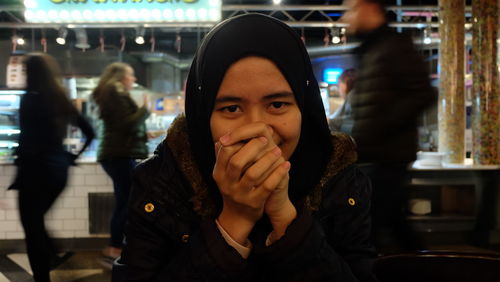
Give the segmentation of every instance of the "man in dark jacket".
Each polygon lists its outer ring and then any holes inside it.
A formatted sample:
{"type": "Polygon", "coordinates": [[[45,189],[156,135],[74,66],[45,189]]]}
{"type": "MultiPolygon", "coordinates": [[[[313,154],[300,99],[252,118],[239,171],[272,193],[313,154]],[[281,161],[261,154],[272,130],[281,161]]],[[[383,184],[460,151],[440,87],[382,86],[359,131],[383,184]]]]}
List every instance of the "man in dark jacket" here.
{"type": "Polygon", "coordinates": [[[373,186],[373,197],[372,208],[374,241],[380,248],[379,238],[382,230],[389,231],[400,247],[407,250],[421,247],[405,220],[402,210],[404,203],[406,170],[408,163],[415,159],[417,148],[417,123],[419,115],[435,98],[424,63],[415,50],[411,39],[390,29],[387,25],[383,0],[347,0],[343,3],[350,8],[342,18],[349,26],[347,31],[362,41],[356,52],[359,68],[351,102],[354,121],[352,135],[358,145],[359,162],[371,179],[373,186]]]}

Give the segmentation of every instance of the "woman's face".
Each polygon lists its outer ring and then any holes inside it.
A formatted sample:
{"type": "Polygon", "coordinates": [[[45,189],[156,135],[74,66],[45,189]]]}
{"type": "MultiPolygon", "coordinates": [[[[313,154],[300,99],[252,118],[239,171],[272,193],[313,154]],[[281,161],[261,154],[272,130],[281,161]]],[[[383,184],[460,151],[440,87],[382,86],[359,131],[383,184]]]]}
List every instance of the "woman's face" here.
{"type": "Polygon", "coordinates": [[[284,76],[273,62],[265,58],[252,56],[241,59],[230,66],[226,72],[217,94],[213,112],[210,121],[211,131],[214,143],[222,136],[244,125],[256,122],[262,122],[272,127],[274,142],[281,148],[284,159],[288,160],[297,146],[301,131],[301,113],[290,86],[284,76]]]}
{"type": "Polygon", "coordinates": [[[127,90],[129,90],[129,91],[133,89],[133,86],[136,80],[135,73],[134,75],[134,70],[130,67],[126,67],[124,76],[121,81],[127,90]]]}

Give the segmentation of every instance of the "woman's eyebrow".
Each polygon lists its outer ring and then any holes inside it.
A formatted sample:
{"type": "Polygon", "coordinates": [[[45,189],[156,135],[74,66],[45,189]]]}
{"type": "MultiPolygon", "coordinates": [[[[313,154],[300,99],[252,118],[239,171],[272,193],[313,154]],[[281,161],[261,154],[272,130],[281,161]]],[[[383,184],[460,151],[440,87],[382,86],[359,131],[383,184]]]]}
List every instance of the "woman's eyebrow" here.
{"type": "Polygon", "coordinates": [[[234,96],[224,96],[215,99],[215,103],[219,103],[234,102],[238,102],[242,101],[242,98],[234,96]]]}
{"type": "MultiPolygon", "coordinates": [[[[282,98],[288,98],[293,97],[293,92],[284,91],[283,92],[279,92],[266,95],[267,96],[262,97],[262,100],[272,100],[282,98]]],[[[244,100],[243,98],[237,96],[225,95],[221,96],[223,97],[219,97],[215,99],[215,104],[219,103],[236,102],[240,102],[244,100]]]]}
{"type": "Polygon", "coordinates": [[[264,100],[272,100],[280,98],[288,98],[293,97],[293,93],[292,92],[284,91],[285,92],[280,92],[267,95],[262,98],[264,100]]]}

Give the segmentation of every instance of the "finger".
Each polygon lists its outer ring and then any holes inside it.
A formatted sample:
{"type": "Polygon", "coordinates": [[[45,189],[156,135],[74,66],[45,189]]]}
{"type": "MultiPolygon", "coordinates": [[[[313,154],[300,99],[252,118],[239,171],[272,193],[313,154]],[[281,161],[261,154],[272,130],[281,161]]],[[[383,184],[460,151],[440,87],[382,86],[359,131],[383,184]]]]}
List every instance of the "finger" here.
{"type": "Polygon", "coordinates": [[[244,144],[240,150],[233,155],[231,157],[227,165],[226,173],[232,177],[236,177],[240,178],[247,168],[254,164],[258,160],[262,154],[265,154],[265,149],[268,143],[268,139],[264,137],[252,138],[248,143],[244,144]]]}
{"type": "Polygon", "coordinates": [[[278,184],[274,191],[285,188],[285,190],[288,186],[289,178],[289,174],[287,173],[278,184]]]}
{"type": "Polygon", "coordinates": [[[243,126],[233,130],[220,138],[219,141],[225,146],[231,145],[240,142],[248,142],[250,139],[255,138],[262,136],[267,138],[269,141],[273,140],[273,131],[272,127],[262,122],[255,122],[243,126]]]}
{"type": "Polygon", "coordinates": [[[259,186],[275,169],[277,167],[285,161],[282,157],[282,153],[279,147],[276,146],[274,149],[268,152],[251,166],[246,170],[241,178],[240,182],[246,183],[252,187],[259,186]]]}
{"type": "MultiPolygon", "coordinates": [[[[216,151],[216,159],[213,171],[213,176],[215,180],[222,179],[223,177],[227,177],[226,172],[228,162],[233,155],[241,149],[244,144],[238,143],[234,145],[230,146],[224,146],[223,145],[215,143],[216,151]]],[[[229,179],[228,180],[238,182],[240,177],[238,177],[229,179]]]]}
{"type": "Polygon", "coordinates": [[[254,196],[258,201],[267,199],[269,196],[278,186],[283,180],[283,179],[288,177],[288,173],[290,168],[290,162],[286,161],[277,167],[265,181],[259,186],[254,189],[254,196]]]}
{"type": "Polygon", "coordinates": [[[216,160],[219,159],[219,155],[221,148],[222,150],[223,145],[218,141],[214,144],[215,148],[215,154],[216,160]]]}
{"type": "Polygon", "coordinates": [[[258,160],[270,150],[267,148],[269,142],[267,138],[260,136],[262,137],[254,138],[250,139],[247,143],[240,143],[244,145],[239,151],[232,156],[228,164],[227,171],[237,169],[243,174],[247,168],[254,164],[258,160]]]}

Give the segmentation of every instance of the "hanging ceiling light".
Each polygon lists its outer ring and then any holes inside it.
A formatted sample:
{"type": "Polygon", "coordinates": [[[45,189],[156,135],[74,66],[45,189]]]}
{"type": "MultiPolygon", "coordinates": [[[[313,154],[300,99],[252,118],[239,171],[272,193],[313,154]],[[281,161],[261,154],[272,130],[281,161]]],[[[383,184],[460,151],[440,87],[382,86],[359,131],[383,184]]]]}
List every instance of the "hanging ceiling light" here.
{"type": "Polygon", "coordinates": [[[18,45],[24,45],[25,43],[25,41],[23,37],[21,36],[17,36],[17,37],[16,41],[18,45]]]}
{"type": "Polygon", "coordinates": [[[151,53],[154,53],[155,51],[156,40],[155,37],[154,33],[154,29],[152,27],[151,32],[151,36],[150,40],[151,46],[151,53]]]}
{"type": "Polygon", "coordinates": [[[21,34],[17,34],[17,31],[15,30],[13,30],[13,34],[11,38],[12,43],[16,45],[24,45],[25,43],[25,41],[22,35],[21,34]]]}
{"type": "Polygon", "coordinates": [[[105,48],[105,40],[104,35],[102,29],[100,31],[99,41],[100,47],[100,51],[103,52],[104,52],[105,48]]]}
{"type": "Polygon", "coordinates": [[[123,31],[122,29],[120,41],[121,46],[120,47],[120,51],[123,52],[126,44],[126,40],[125,36],[123,32],[123,31]]]}
{"type": "Polygon", "coordinates": [[[138,36],[135,38],[135,42],[140,45],[144,44],[145,42],[145,41],[143,36],[138,36]]]}
{"type": "Polygon", "coordinates": [[[324,35],[323,40],[325,48],[326,47],[329,45],[330,41],[330,34],[327,28],[325,28],[324,31],[324,35]]]}
{"type": "Polygon", "coordinates": [[[88,38],[85,29],[81,28],[76,28],[74,29],[76,37],[76,42],[75,47],[82,49],[86,49],[90,48],[90,45],[88,43],[88,38]]]}
{"type": "Polygon", "coordinates": [[[430,44],[431,44],[432,40],[431,36],[432,32],[431,28],[432,27],[428,26],[424,29],[423,35],[424,33],[424,36],[423,43],[427,45],[430,44]]]}
{"type": "Polygon", "coordinates": [[[337,28],[332,28],[331,31],[332,38],[331,41],[333,44],[339,44],[341,42],[340,33],[339,29],[337,28]]]}
{"type": "Polygon", "coordinates": [[[56,42],[61,45],[65,45],[66,41],[66,37],[68,32],[66,28],[65,27],[61,27],[58,31],[58,37],[56,38],[56,42]]]}
{"type": "Polygon", "coordinates": [[[427,16],[426,20],[427,22],[427,26],[426,24],[425,28],[423,32],[423,34],[424,40],[423,38],[423,43],[427,45],[430,44],[431,44],[432,40],[431,38],[432,32],[431,22],[432,20],[431,16],[427,16]]]}
{"type": "Polygon", "coordinates": [[[273,4],[276,5],[280,5],[282,1],[283,0],[273,0],[273,4]]]}
{"type": "Polygon", "coordinates": [[[144,37],[145,31],[145,30],[143,26],[138,26],[140,27],[136,28],[136,36],[135,41],[136,43],[141,45],[145,43],[144,37]]]}
{"type": "Polygon", "coordinates": [[[43,49],[42,49],[44,53],[47,53],[47,41],[45,29],[42,29],[41,32],[41,37],[40,42],[42,46],[43,49]]]}

